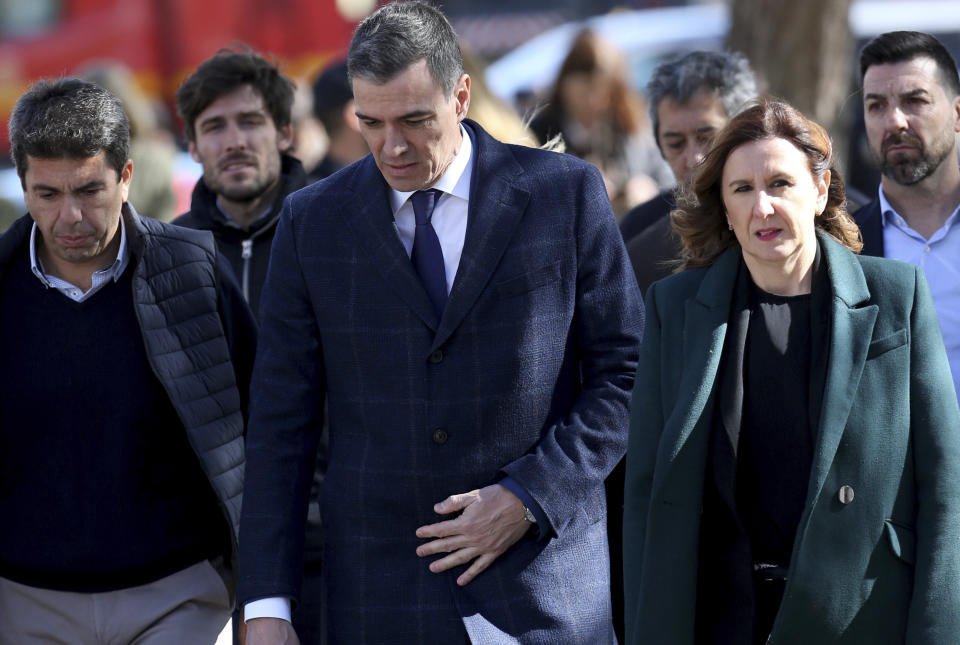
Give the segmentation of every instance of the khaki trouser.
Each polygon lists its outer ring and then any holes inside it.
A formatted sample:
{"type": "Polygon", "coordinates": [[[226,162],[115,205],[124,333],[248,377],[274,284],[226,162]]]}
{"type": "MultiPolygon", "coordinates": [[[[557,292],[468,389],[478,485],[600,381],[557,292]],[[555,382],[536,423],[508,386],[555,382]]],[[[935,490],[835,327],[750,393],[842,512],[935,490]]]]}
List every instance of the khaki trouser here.
{"type": "Polygon", "coordinates": [[[230,617],[232,604],[224,579],[209,561],[203,561],[149,584],[103,593],[79,593],[42,589],[25,585],[0,577],[0,645],[212,645],[230,617]]]}

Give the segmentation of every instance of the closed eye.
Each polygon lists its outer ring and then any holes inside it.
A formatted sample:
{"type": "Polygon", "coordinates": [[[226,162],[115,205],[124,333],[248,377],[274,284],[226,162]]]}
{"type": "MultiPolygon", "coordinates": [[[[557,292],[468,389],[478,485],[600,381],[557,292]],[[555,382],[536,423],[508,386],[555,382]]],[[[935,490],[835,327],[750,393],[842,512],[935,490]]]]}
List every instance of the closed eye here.
{"type": "Polygon", "coordinates": [[[223,126],[223,122],[219,120],[214,121],[210,121],[202,124],[200,131],[203,133],[212,133],[221,130],[223,126]]]}
{"type": "Polygon", "coordinates": [[[663,142],[666,148],[674,151],[678,151],[682,150],[685,146],[686,142],[681,139],[671,139],[663,142]]]}

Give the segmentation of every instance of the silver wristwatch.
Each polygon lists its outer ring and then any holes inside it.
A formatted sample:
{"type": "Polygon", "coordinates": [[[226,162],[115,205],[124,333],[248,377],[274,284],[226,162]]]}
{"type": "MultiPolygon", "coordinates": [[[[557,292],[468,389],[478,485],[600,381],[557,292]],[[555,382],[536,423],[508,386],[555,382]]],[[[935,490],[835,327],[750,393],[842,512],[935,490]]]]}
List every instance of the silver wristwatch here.
{"type": "Polygon", "coordinates": [[[533,513],[528,507],[524,505],[524,520],[531,524],[537,524],[537,519],[533,513]]]}

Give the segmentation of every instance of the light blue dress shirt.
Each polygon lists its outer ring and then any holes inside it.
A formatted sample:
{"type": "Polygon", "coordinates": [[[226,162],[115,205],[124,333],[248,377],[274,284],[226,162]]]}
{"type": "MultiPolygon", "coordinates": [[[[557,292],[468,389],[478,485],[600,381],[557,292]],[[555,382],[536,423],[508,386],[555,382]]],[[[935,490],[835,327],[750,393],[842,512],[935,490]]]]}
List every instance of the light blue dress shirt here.
{"type": "Polygon", "coordinates": [[[938,317],[952,374],[955,390],[960,399],[960,223],[960,203],[940,228],[928,240],[911,228],[904,218],[894,210],[886,198],[881,184],[879,191],[879,199],[882,216],[884,252],[885,257],[907,262],[923,268],[927,278],[938,317]]]}

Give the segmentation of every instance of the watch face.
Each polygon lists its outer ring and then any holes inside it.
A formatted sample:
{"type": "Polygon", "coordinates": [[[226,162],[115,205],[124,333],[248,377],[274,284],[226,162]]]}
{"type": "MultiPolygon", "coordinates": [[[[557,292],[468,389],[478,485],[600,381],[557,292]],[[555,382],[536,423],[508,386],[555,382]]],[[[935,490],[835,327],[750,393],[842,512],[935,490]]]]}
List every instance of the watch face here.
{"type": "Polygon", "coordinates": [[[524,516],[524,520],[530,523],[535,524],[537,523],[536,517],[528,507],[524,507],[525,514],[524,516]]]}

